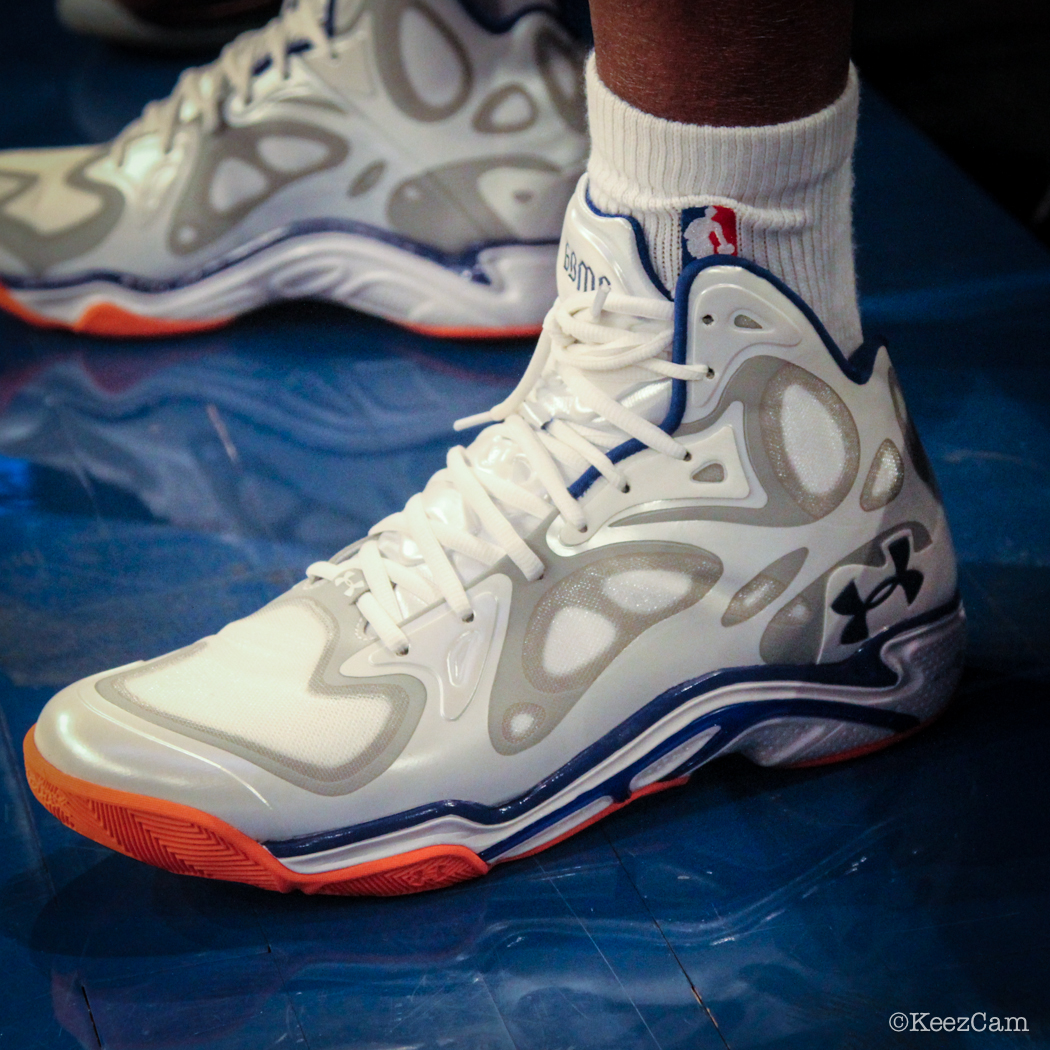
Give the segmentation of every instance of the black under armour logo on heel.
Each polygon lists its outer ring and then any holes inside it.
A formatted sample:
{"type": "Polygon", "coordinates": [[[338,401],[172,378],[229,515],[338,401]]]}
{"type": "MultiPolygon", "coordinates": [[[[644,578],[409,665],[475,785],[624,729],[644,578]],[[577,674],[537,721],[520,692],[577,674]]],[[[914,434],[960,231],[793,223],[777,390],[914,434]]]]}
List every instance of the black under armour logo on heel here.
{"type": "Polygon", "coordinates": [[[887,600],[900,585],[910,606],[922,587],[924,576],[921,571],[908,568],[911,552],[910,538],[905,536],[888,545],[887,549],[894,566],[894,574],[879,583],[865,599],[861,597],[855,582],[851,581],[834,600],[831,605],[832,610],[841,615],[851,617],[841,635],[840,644],[847,645],[866,640],[870,634],[867,621],[867,614],[887,600]]]}

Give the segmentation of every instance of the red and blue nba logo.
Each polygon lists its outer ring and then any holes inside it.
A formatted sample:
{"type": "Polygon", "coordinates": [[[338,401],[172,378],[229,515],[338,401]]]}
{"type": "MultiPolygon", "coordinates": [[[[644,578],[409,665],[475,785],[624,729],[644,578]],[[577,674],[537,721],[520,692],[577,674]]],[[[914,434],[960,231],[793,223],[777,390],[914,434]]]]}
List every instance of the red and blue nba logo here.
{"type": "Polygon", "coordinates": [[[682,213],[682,233],[683,265],[693,260],[715,255],[737,255],[738,249],[736,214],[730,207],[710,205],[684,209],[682,213]]]}

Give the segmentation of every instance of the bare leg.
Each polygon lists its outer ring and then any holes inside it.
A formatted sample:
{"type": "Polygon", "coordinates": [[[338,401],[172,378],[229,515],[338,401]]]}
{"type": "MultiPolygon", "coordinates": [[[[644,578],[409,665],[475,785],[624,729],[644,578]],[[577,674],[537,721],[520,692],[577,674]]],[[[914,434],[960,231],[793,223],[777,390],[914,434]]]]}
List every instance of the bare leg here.
{"type": "Polygon", "coordinates": [[[838,342],[851,350],[862,341],[853,272],[851,228],[851,157],[857,113],[857,83],[848,61],[853,0],[590,0],[596,53],[588,72],[589,118],[593,146],[588,168],[591,199],[602,211],[633,216],[644,229],[654,269],[670,290],[686,262],[710,241],[714,252],[740,255],[774,273],[810,305],[838,342]],[[690,225],[699,208],[708,224],[721,214],[722,228],[703,237],[690,225]]]}
{"type": "Polygon", "coordinates": [[[853,0],[590,0],[598,75],[614,93],[640,110],[677,122],[719,126],[769,125],[800,118],[824,108],[840,96],[847,83],[853,0]]]}

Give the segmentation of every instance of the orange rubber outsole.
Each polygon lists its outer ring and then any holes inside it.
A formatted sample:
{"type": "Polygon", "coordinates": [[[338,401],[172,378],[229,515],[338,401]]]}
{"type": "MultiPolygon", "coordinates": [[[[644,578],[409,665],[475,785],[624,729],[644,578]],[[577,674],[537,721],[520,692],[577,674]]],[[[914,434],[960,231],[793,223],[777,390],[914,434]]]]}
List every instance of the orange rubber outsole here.
{"type": "Polygon", "coordinates": [[[23,744],[29,786],[40,803],[72,830],[114,850],[170,872],[242,883],[276,891],[355,896],[393,896],[441,888],[487,873],[489,865],[468,848],[455,845],[431,846],[390,857],[324,873],[302,874],[287,868],[259,843],[220,819],[188,806],[96,785],[62,772],[45,760],[36,747],[31,727],[23,744]]]}
{"type": "MultiPolygon", "coordinates": [[[[286,867],[259,843],[217,817],[185,805],[96,785],[58,770],[39,754],[31,727],[23,743],[28,784],[37,800],[66,826],[92,840],[125,855],[173,873],[243,883],[274,891],[353,896],[394,896],[442,888],[488,873],[490,866],[469,848],[457,845],[438,845],[323,873],[301,874],[286,867]]],[[[564,833],[510,860],[525,859],[556,845],[639,798],[686,783],[688,777],[650,784],[564,833]]]]}
{"type": "Polygon", "coordinates": [[[33,310],[22,303],[5,287],[0,283],[0,308],[37,327],[65,329],[83,334],[110,337],[148,337],[190,333],[214,329],[228,324],[233,317],[224,317],[204,320],[159,318],[136,314],[112,303],[100,302],[89,305],[74,322],[63,322],[33,310]]]}
{"type": "MultiPolygon", "coordinates": [[[[273,891],[352,896],[395,896],[442,888],[486,874],[492,867],[467,846],[435,845],[332,871],[304,875],[287,867],[256,841],[215,816],[182,804],[105,787],[65,774],[43,758],[36,746],[32,727],[27,733],[23,745],[28,783],[37,800],[66,826],[90,839],[130,857],[174,873],[248,884],[273,891]]],[[[648,785],[554,838],[506,860],[526,859],[558,844],[640,798],[685,784],[690,774],[648,785]]],[[[909,737],[929,725],[932,720],[868,745],[785,767],[798,769],[832,764],[875,752],[909,737]]]]}
{"type": "MultiPolygon", "coordinates": [[[[229,324],[235,317],[230,316],[208,319],[183,319],[161,318],[138,314],[110,302],[98,302],[88,306],[75,322],[64,322],[36,311],[22,303],[0,282],[0,308],[37,327],[68,330],[83,334],[107,337],[152,337],[183,334],[212,330],[229,324]]],[[[467,340],[524,338],[537,336],[541,330],[541,325],[499,327],[437,326],[395,321],[413,332],[436,338],[467,340]]]]}

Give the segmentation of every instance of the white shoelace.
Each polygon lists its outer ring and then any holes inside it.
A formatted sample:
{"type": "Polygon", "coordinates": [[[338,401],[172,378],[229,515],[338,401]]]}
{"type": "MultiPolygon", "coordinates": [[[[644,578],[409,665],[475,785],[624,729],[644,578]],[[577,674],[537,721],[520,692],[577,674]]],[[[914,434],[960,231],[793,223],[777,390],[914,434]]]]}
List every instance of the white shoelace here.
{"type": "Polygon", "coordinates": [[[171,149],[178,125],[190,123],[199,116],[205,133],[214,133],[221,121],[221,106],[226,98],[232,98],[244,105],[250,103],[257,69],[264,63],[274,63],[283,79],[288,77],[290,54],[304,44],[329,57],[333,56],[332,43],[312,3],[301,1],[295,6],[285,5],[280,13],[260,29],[244,32],[224,47],[217,59],[207,65],[184,70],[168,98],[149,103],[138,118],[126,127],[114,141],[113,148],[118,163],[123,163],[126,148],[134,138],[154,132],[159,133],[164,153],[171,149]]]}
{"type": "Polygon", "coordinates": [[[493,422],[523,455],[546,492],[546,499],[513,482],[473,469],[468,450],[458,445],[449,451],[444,475],[491,541],[428,515],[420,493],[410,498],[405,508],[373,526],[369,536],[394,531],[413,541],[423,565],[416,568],[383,555],[378,539],[368,539],[346,562],[316,562],[307,569],[308,577],[347,586],[346,593],[386,648],[399,655],[408,654],[408,639],[400,625],[404,618],[394,588],[398,586],[427,605],[442,599],[467,623],[474,618],[468,594],[448,552],[457,552],[488,567],[508,556],[530,582],[543,576],[544,565],[499,506],[542,520],[554,507],[580,533],[588,530],[585,514],[563,478],[577,477],[591,466],[621,491],[628,491],[626,476],[606,453],[628,436],[673,459],[688,459],[688,450],[663,430],[604,393],[585,374],[607,372],[633,366],[667,378],[698,382],[714,376],[707,365],[678,365],[666,359],[673,339],[673,303],[610,293],[604,286],[596,293],[578,293],[557,301],[548,315],[533,358],[514,392],[488,412],[457,421],[456,430],[493,422]],[[549,364],[578,401],[614,427],[619,434],[554,417],[527,398],[549,364]]]}

